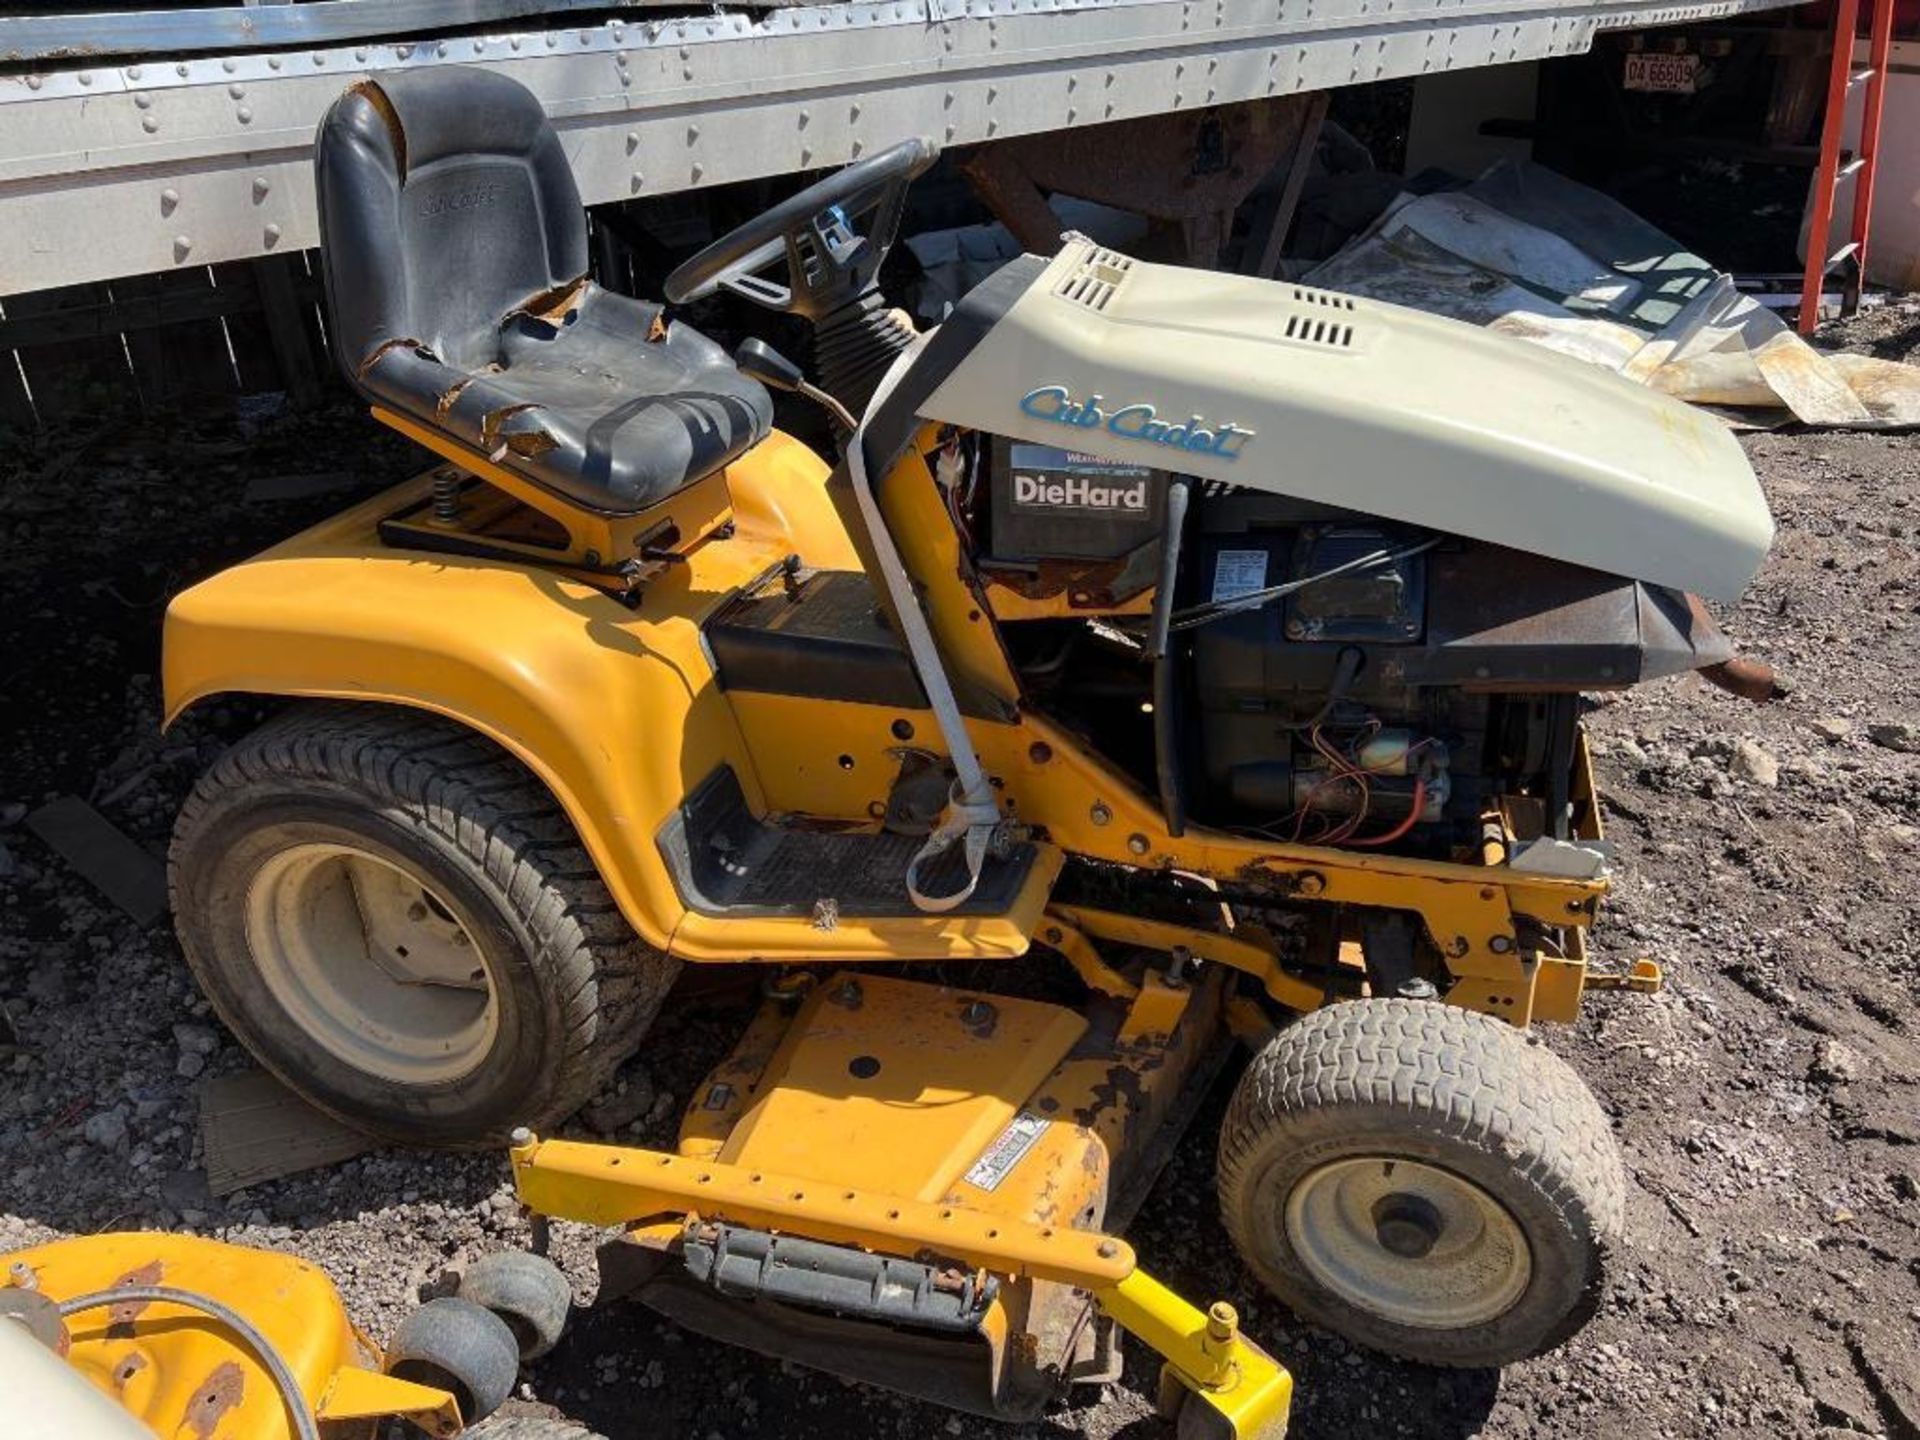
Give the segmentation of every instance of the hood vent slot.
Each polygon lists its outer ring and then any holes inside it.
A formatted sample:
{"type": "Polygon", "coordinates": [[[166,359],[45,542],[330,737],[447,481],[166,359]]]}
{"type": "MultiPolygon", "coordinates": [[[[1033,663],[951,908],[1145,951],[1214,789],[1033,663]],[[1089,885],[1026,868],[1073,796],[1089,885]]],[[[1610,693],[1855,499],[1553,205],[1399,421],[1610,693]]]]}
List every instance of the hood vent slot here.
{"type": "Polygon", "coordinates": [[[1055,295],[1069,302],[1098,312],[1103,311],[1135,262],[1127,257],[1105,249],[1096,248],[1090,251],[1082,263],[1060,281],[1054,291],[1055,295]]]}
{"type": "Polygon", "coordinates": [[[1357,308],[1354,300],[1347,296],[1333,292],[1306,287],[1296,286],[1291,293],[1294,303],[1314,305],[1351,311],[1357,308]]]}
{"type": "Polygon", "coordinates": [[[1289,341],[1340,349],[1352,348],[1354,326],[1327,319],[1300,315],[1289,315],[1281,338],[1289,341]]]}

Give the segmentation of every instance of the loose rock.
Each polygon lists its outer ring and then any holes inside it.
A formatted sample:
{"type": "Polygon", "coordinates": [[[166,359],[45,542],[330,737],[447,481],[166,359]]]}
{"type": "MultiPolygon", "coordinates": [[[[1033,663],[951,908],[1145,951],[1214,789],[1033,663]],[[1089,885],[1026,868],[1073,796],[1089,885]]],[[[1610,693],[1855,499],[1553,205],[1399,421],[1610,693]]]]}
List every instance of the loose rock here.
{"type": "Polygon", "coordinates": [[[1828,1038],[1821,1041],[1809,1071],[1810,1077],[1817,1081],[1839,1084],[1850,1084],[1865,1078],[1868,1071],[1868,1062],[1860,1052],[1838,1039],[1828,1038]]]}
{"type": "Polygon", "coordinates": [[[1779,785],[1780,764],[1771,753],[1751,739],[1743,739],[1735,745],[1729,763],[1729,771],[1735,778],[1767,788],[1774,788],[1779,785]]]}
{"type": "Polygon", "coordinates": [[[127,1137],[126,1111],[122,1106],[110,1110],[99,1112],[88,1118],[83,1130],[84,1138],[90,1143],[104,1150],[115,1150],[123,1144],[127,1137]]]}
{"type": "Polygon", "coordinates": [[[1904,722],[1878,722],[1869,726],[1868,733],[1871,740],[1882,747],[1904,753],[1920,753],[1920,725],[1904,722]]]}

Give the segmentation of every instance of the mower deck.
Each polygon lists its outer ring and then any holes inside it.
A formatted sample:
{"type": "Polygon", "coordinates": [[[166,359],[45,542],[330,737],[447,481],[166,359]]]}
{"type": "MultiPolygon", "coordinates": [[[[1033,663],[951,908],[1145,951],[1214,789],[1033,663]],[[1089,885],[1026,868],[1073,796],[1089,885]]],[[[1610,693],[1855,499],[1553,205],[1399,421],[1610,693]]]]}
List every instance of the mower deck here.
{"type": "Polygon", "coordinates": [[[1139,1197],[1167,1152],[1167,1131],[1215,1071],[1225,969],[1192,982],[1152,975],[1130,1002],[1096,995],[1084,1011],[1036,1000],[842,971],[814,987],[770,999],[734,1051],[692,1098],[676,1154],[526,1138],[513,1152],[520,1198],[538,1214],[628,1228],[603,1254],[603,1293],[630,1293],[697,1330],[851,1377],[999,1418],[1030,1418],[1073,1383],[1112,1379],[1119,1371],[1114,1324],[1138,1334],[1166,1358],[1170,1405],[1196,1393],[1240,1436],[1281,1433],[1292,1383],[1280,1366],[1240,1336],[1230,1306],[1204,1314],[1154,1282],[1116,1235],[1116,1197],[1139,1197]]]}

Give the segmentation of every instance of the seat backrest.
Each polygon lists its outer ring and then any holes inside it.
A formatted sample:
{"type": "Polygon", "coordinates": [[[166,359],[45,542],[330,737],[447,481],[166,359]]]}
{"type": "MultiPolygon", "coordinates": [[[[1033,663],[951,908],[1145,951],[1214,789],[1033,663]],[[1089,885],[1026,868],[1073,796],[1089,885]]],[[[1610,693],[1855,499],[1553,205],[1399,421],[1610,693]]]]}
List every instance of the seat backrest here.
{"type": "Polygon", "coordinates": [[[532,297],[583,276],[587,267],[586,223],[574,178],[555,132],[534,94],[507,77],[472,67],[438,66],[389,74],[353,86],[334,103],[321,123],[316,144],[316,181],[328,308],[335,351],[353,384],[368,361],[393,342],[414,343],[455,369],[474,370],[496,360],[501,317],[532,297]]]}

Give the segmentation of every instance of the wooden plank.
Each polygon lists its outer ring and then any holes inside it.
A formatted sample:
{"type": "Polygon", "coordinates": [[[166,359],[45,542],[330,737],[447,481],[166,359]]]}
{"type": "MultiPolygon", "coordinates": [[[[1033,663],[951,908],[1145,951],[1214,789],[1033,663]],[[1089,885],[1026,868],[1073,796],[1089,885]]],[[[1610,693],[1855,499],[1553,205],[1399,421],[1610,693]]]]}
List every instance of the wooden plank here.
{"type": "MultiPolygon", "coordinates": [[[[231,395],[240,384],[220,308],[209,318],[169,326],[165,334],[169,360],[165,377],[167,398],[175,399],[190,395],[231,395]]],[[[210,268],[204,266],[173,272],[162,272],[159,277],[163,293],[197,295],[209,306],[223,307],[225,303],[253,303],[256,298],[252,293],[216,286],[210,268]]]]}
{"type": "MultiPolygon", "coordinates": [[[[98,414],[120,400],[130,408],[137,400],[125,353],[117,331],[86,330],[69,338],[18,349],[20,363],[33,394],[35,408],[42,422],[70,414],[98,414]]],[[[17,296],[8,301],[10,324],[36,317],[56,316],[65,311],[96,308],[106,304],[106,285],[98,282],[17,296]]]]}
{"type": "Polygon", "coordinates": [[[1245,272],[1270,280],[1278,271],[1285,241],[1291,229],[1304,183],[1310,170],[1331,100],[1331,92],[1319,90],[1309,98],[1286,177],[1279,190],[1257,216],[1248,236],[1243,266],[1245,272]]]}
{"type": "Polygon", "coordinates": [[[208,1080],[199,1089],[201,1135],[208,1186],[213,1196],[223,1196],[268,1180],[349,1160],[377,1148],[378,1141],[313,1108],[265,1070],[252,1070],[208,1080]]]}
{"type": "Polygon", "coordinates": [[[168,901],[165,871],[160,861],[78,796],[66,795],[58,798],[26,816],[26,826],[105,896],[140,925],[150,924],[166,913],[168,901]]]}
{"type": "MultiPolygon", "coordinates": [[[[131,375],[144,412],[166,395],[171,361],[167,348],[164,327],[123,326],[120,333],[130,363],[131,375]]],[[[145,275],[109,282],[114,311],[121,315],[155,311],[161,293],[158,275],[145,275]]]]}
{"type": "Polygon", "coordinates": [[[206,320],[258,303],[255,295],[239,290],[217,290],[205,283],[162,288],[160,274],[117,279],[109,287],[79,286],[9,297],[7,318],[0,320],[0,347],[29,351],[39,347],[206,320]]]}
{"type": "Polygon", "coordinates": [[[252,269],[260,300],[263,320],[281,382],[295,408],[305,408],[319,401],[321,390],[320,375],[316,362],[317,343],[312,324],[312,304],[301,300],[297,280],[306,278],[298,256],[275,256],[253,262],[252,269]]]}
{"type": "Polygon", "coordinates": [[[220,321],[233,356],[234,379],[241,394],[289,390],[272,329],[265,311],[266,298],[261,282],[270,261],[226,263],[210,267],[212,282],[218,290],[247,297],[245,303],[224,314],[220,321]]]}
{"type": "Polygon", "coordinates": [[[0,347],[0,428],[30,430],[38,428],[39,419],[20,369],[18,358],[11,349],[0,347]]]}

